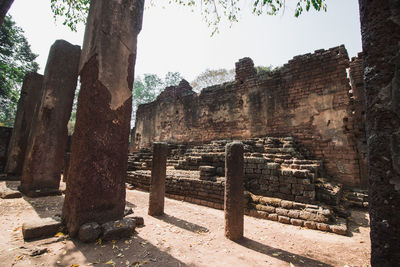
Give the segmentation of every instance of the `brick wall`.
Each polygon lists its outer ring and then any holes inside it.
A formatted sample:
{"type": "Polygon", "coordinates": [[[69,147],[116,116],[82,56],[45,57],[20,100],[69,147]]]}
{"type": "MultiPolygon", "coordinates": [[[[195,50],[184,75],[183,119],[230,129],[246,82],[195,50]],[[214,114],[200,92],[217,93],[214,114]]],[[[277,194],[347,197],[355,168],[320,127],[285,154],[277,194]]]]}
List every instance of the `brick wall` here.
{"type": "MultiPolygon", "coordinates": [[[[154,102],[142,105],[137,109],[135,139],[137,147],[147,147],[154,141],[199,143],[219,139],[247,138],[261,136],[294,136],[299,145],[310,152],[311,157],[321,159],[326,173],[335,180],[351,186],[361,184],[360,165],[362,154],[358,152],[356,138],[352,127],[348,127],[348,122],[352,121],[354,105],[349,92],[351,88],[347,71],[351,65],[344,45],[327,50],[318,50],[313,53],[295,57],[286,64],[278,71],[271,74],[256,75],[251,59],[245,58],[236,63],[236,81],[205,88],[198,94],[192,91],[190,85],[184,80],[178,87],[168,87],[154,102]]],[[[355,77],[359,71],[356,67],[352,72],[355,77]]]]}

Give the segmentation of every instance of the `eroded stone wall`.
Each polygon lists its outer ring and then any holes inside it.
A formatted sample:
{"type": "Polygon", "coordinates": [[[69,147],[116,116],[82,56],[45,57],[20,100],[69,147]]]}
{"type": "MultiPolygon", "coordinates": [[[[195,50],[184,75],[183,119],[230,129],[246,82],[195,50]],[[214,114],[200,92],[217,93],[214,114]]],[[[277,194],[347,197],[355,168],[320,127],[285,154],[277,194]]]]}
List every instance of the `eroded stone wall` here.
{"type": "MultiPolygon", "coordinates": [[[[232,82],[205,88],[198,94],[192,91],[190,85],[184,80],[178,86],[166,88],[154,102],[142,105],[137,109],[135,140],[137,147],[149,147],[153,141],[165,141],[171,143],[203,143],[210,140],[223,139],[248,138],[260,136],[294,136],[299,145],[310,152],[310,156],[322,160],[326,173],[334,179],[347,185],[360,185],[361,181],[360,173],[363,155],[357,148],[356,136],[354,132],[353,113],[358,102],[352,101],[351,88],[349,76],[351,63],[344,45],[327,50],[318,50],[313,53],[295,57],[282,67],[279,71],[261,76],[256,74],[252,60],[245,58],[236,63],[236,79],[232,82]]],[[[354,68],[352,75],[357,78],[361,68],[354,68]]]]}

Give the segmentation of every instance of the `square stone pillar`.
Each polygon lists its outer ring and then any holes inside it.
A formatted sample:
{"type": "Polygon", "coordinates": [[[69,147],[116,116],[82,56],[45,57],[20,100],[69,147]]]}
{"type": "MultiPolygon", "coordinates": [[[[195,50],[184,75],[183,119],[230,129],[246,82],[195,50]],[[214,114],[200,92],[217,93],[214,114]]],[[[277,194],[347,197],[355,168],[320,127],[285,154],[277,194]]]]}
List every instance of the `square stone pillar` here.
{"type": "Polygon", "coordinates": [[[166,170],[166,166],[168,151],[168,147],[167,143],[158,143],[154,142],[153,145],[153,152],[152,165],[151,178],[149,199],[149,203],[148,214],[152,216],[162,215],[164,213],[165,191],[166,170]]]}
{"type": "Polygon", "coordinates": [[[35,112],[26,152],[21,181],[20,190],[25,194],[32,197],[46,195],[59,194],[59,187],[68,133],[67,125],[71,114],[74,96],[77,83],[79,62],[81,50],[79,46],[73,45],[63,40],[57,40],[51,47],[45,71],[43,85],[43,93],[40,105],[35,112]]]}
{"type": "Polygon", "coordinates": [[[16,116],[8,151],[7,163],[5,170],[9,178],[14,177],[19,180],[20,180],[22,172],[28,140],[36,107],[40,105],[42,96],[43,75],[35,73],[27,73],[24,79],[20,96],[18,103],[16,116]]]}
{"type": "Polygon", "coordinates": [[[76,122],[71,147],[70,165],[68,169],[67,186],[62,217],[67,226],[70,236],[76,236],[81,225],[90,222],[96,222],[100,224],[113,220],[121,219],[124,213],[126,192],[125,185],[127,167],[130,124],[132,105],[132,87],[133,87],[137,37],[141,29],[144,4],[144,0],[92,0],[87,23],[80,66],[81,86],[78,102],[76,122]]]}
{"type": "Polygon", "coordinates": [[[225,185],[224,208],[225,216],[225,236],[231,240],[238,240],[243,237],[244,221],[244,150],[242,142],[234,142],[226,145],[225,160],[225,174],[226,178],[225,185]]]}

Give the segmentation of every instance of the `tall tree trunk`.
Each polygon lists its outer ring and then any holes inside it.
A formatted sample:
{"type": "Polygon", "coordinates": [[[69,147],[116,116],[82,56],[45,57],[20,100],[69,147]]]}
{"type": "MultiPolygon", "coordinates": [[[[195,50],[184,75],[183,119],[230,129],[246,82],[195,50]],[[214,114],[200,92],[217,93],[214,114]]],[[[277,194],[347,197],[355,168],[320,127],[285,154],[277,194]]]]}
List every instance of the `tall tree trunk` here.
{"type": "Polygon", "coordinates": [[[15,0],[0,0],[0,27],[1,27],[5,18],[7,13],[11,6],[14,1],[15,0]]]}
{"type": "Polygon", "coordinates": [[[366,92],[366,109],[368,153],[369,196],[371,228],[371,266],[397,266],[400,262],[400,2],[396,0],[359,0],[364,58],[364,80],[366,92]]]}

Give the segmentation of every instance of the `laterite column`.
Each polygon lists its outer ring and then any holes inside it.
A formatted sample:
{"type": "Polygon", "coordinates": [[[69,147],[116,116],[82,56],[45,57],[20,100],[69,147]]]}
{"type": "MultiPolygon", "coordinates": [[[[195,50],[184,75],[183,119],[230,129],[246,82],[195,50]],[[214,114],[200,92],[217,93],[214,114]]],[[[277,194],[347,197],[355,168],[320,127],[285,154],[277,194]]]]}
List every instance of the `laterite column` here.
{"type": "Polygon", "coordinates": [[[79,46],[73,45],[63,40],[57,40],[51,47],[45,71],[43,85],[43,93],[40,105],[35,112],[24,161],[20,189],[23,193],[29,196],[39,196],[56,194],[60,194],[59,187],[68,133],[67,125],[71,114],[73,101],[78,77],[78,69],[81,50],[79,46]]]}
{"type": "Polygon", "coordinates": [[[29,134],[31,129],[34,116],[35,108],[40,105],[42,96],[43,75],[31,72],[26,74],[24,80],[20,96],[18,103],[16,117],[9,146],[7,162],[5,170],[9,178],[13,177],[20,181],[22,172],[28,140],[29,134]]]}
{"type": "Polygon", "coordinates": [[[80,64],[81,88],[78,100],[76,121],[71,148],[70,165],[68,169],[67,185],[62,217],[68,229],[70,236],[76,236],[81,225],[90,222],[104,223],[109,221],[121,219],[124,214],[126,192],[125,187],[131,114],[132,108],[132,92],[136,54],[137,36],[141,29],[144,4],[144,0],[91,0],[80,64]]]}
{"type": "Polygon", "coordinates": [[[168,151],[168,147],[167,143],[153,143],[153,153],[152,164],[151,179],[149,201],[149,205],[148,214],[153,216],[162,215],[164,212],[165,187],[166,173],[166,166],[168,151]]]}
{"type": "Polygon", "coordinates": [[[225,236],[231,240],[237,240],[243,238],[244,218],[244,163],[243,152],[244,154],[243,144],[239,142],[234,142],[226,145],[225,158],[225,175],[226,179],[225,184],[224,209],[225,215],[225,236]]]}

